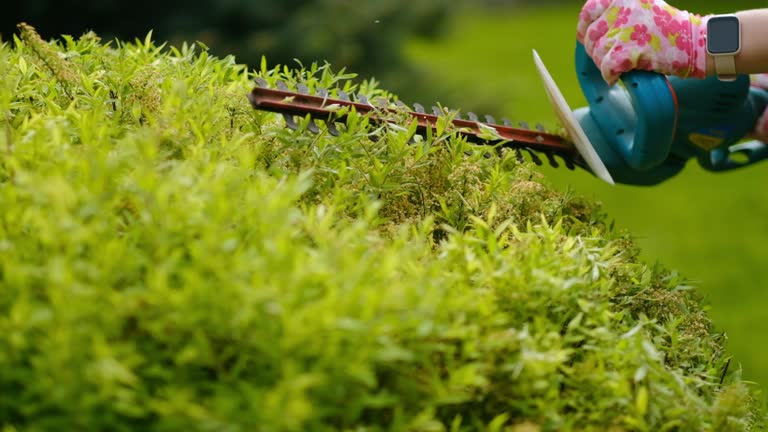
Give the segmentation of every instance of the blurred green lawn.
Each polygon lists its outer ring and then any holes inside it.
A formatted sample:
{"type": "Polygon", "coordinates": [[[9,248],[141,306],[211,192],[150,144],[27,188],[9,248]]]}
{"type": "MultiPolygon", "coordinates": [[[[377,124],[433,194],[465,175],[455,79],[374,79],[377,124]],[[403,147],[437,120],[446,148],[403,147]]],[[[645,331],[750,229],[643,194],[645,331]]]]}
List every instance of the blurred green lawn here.
{"type": "MultiPolygon", "coordinates": [[[[711,304],[711,313],[719,329],[727,333],[731,352],[743,367],[745,379],[755,381],[768,390],[768,319],[768,202],[768,163],[728,174],[712,174],[699,169],[694,162],[677,178],[655,187],[608,186],[582,172],[575,173],[565,170],[543,169],[556,186],[599,199],[618,226],[628,229],[638,238],[646,259],[676,270],[693,281],[711,304]]],[[[582,2],[571,2],[564,5],[501,11],[464,13],[445,38],[436,42],[413,40],[405,49],[410,62],[427,76],[433,100],[421,100],[424,104],[438,101],[450,107],[477,110],[493,106],[495,116],[542,123],[550,128],[557,125],[532,61],[532,48],[538,51],[572,107],[585,105],[573,70],[573,51],[575,44],[575,24],[582,2]]],[[[768,1],[678,1],[673,4],[703,13],[732,11],[738,8],[768,7],[768,1]]]]}

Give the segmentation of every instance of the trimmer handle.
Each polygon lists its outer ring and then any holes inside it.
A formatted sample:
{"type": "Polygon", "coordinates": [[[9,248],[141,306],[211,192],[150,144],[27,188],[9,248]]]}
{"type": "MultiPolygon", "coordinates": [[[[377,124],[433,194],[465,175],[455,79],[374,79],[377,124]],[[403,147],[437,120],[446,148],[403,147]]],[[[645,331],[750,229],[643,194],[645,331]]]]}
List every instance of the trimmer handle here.
{"type": "Polygon", "coordinates": [[[742,168],[768,158],[768,144],[756,140],[737,144],[731,146],[723,149],[715,149],[711,151],[709,158],[700,160],[700,164],[706,169],[712,171],[729,171],[735,169],[742,168]]]}
{"type": "Polygon", "coordinates": [[[630,97],[631,107],[627,107],[627,99],[620,86],[609,86],[603,78],[601,72],[586,52],[584,45],[578,42],[575,57],[579,83],[588,102],[592,117],[608,142],[632,169],[641,171],[659,166],[667,159],[673,142],[676,123],[677,104],[666,75],[644,71],[634,71],[623,74],[621,80],[630,97]]]}
{"type": "MultiPolygon", "coordinates": [[[[748,87],[743,107],[732,115],[731,125],[732,129],[731,134],[736,134],[739,139],[727,139],[725,144],[712,149],[708,154],[700,155],[698,159],[701,166],[710,171],[728,171],[745,167],[768,158],[768,144],[757,140],[737,143],[743,135],[750,133],[754,127],[757,118],[768,109],[768,91],[754,87],[748,87]]],[[[748,85],[746,77],[744,85],[748,85]]]]}
{"type": "Polygon", "coordinates": [[[768,108],[768,92],[750,86],[750,76],[741,74],[734,81],[721,81],[714,77],[703,79],[670,77],[654,72],[634,71],[623,74],[621,78],[622,85],[609,86],[582,44],[577,43],[575,59],[579,82],[589,106],[576,111],[575,114],[596,150],[616,181],[627,184],[649,185],[661,182],[677,174],[691,158],[697,159],[701,166],[710,171],[726,171],[744,167],[768,158],[768,144],[757,141],[738,143],[752,132],[759,116],[768,108]]]}

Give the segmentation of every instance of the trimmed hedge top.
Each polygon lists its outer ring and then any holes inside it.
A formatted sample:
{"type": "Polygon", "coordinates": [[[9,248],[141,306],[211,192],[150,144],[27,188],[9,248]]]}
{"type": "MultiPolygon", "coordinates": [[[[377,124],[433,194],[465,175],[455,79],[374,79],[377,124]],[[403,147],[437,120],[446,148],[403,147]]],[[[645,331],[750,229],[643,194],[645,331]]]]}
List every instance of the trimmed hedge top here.
{"type": "MultiPolygon", "coordinates": [[[[613,230],[595,205],[548,188],[529,164],[519,164],[511,152],[489,158],[442,126],[436,135],[409,145],[408,122],[375,130],[353,112],[340,137],[285,129],[277,116],[252,110],[246,99],[253,75],[231,58],[216,59],[190,46],[165,49],[147,41],[104,44],[93,33],[48,44],[22,24],[20,38],[0,46],[0,425],[7,430],[424,431],[548,431],[552,430],[723,431],[752,430],[762,421],[761,407],[723,351],[724,335],[715,332],[694,291],[676,274],[640,263],[632,239],[613,230]]],[[[322,67],[268,69],[262,64],[260,76],[392,97],[369,81],[354,88],[350,77],[322,67]]]]}

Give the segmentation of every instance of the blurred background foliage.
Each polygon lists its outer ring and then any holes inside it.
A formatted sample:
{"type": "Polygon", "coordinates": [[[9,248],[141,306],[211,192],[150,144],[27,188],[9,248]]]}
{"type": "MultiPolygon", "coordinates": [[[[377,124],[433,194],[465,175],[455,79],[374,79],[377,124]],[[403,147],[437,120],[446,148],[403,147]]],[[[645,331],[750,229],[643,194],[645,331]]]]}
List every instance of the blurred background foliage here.
{"type": "MultiPolygon", "coordinates": [[[[68,34],[77,35],[93,29],[105,39],[141,39],[152,29],[156,40],[205,42],[216,55],[235,54],[239,62],[256,65],[263,54],[271,65],[329,61],[337,71],[341,66],[364,77],[376,76],[384,88],[397,92],[405,101],[440,102],[444,105],[558,127],[531,60],[531,49],[537,49],[573,107],[585,105],[572,67],[576,19],[583,0],[267,0],[129,1],[91,0],[77,1],[27,0],[7,3],[0,18],[0,34],[7,41],[17,22],[28,21],[46,37],[68,34]]],[[[768,164],[726,174],[712,175],[691,164],[679,177],[655,187],[606,186],[585,173],[543,169],[557,187],[599,199],[617,224],[638,236],[646,258],[677,270],[692,280],[711,302],[713,319],[729,337],[731,349],[746,375],[768,389],[768,320],[768,272],[768,200],[761,188],[768,183],[768,164]]],[[[768,6],[768,2],[753,0],[676,0],[673,5],[702,14],[768,6]]]]}
{"type": "Polygon", "coordinates": [[[271,63],[295,65],[294,58],[304,63],[326,61],[368,76],[394,71],[401,71],[403,67],[401,46],[410,37],[432,37],[438,35],[449,16],[463,0],[384,0],[366,1],[342,0],[194,0],[179,1],[125,0],[68,0],[55,2],[48,0],[24,0],[7,4],[0,20],[0,29],[6,40],[20,20],[36,27],[43,37],[55,37],[62,34],[79,35],[90,29],[106,39],[118,38],[124,40],[143,38],[151,29],[155,39],[175,43],[183,41],[200,41],[209,46],[215,55],[235,54],[240,63],[257,65],[262,55],[266,55],[271,63]]]}

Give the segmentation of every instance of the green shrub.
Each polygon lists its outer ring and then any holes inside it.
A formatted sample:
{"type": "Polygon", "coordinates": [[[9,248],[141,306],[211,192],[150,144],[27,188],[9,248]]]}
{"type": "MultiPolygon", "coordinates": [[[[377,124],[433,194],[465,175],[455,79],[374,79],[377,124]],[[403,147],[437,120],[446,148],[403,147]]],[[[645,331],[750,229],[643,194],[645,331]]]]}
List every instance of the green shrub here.
{"type": "MultiPolygon", "coordinates": [[[[603,430],[624,431],[730,431],[754,429],[762,419],[761,408],[723,349],[723,334],[716,333],[694,291],[679,275],[640,263],[630,238],[612,230],[598,208],[580,198],[554,193],[528,164],[518,164],[513,154],[487,158],[444,128],[419,143],[408,145],[407,125],[374,129],[353,113],[340,137],[287,130],[276,116],[252,110],[245,99],[253,75],[229,58],[217,59],[190,46],[164,51],[149,42],[106,47],[92,33],[50,47],[25,26],[20,40],[0,47],[0,253],[0,423],[6,431],[18,430],[497,431],[603,430]]],[[[351,88],[351,84],[325,67],[296,70],[261,68],[266,79],[351,88]]],[[[356,89],[371,96],[391,96],[366,82],[356,89]]]]}

